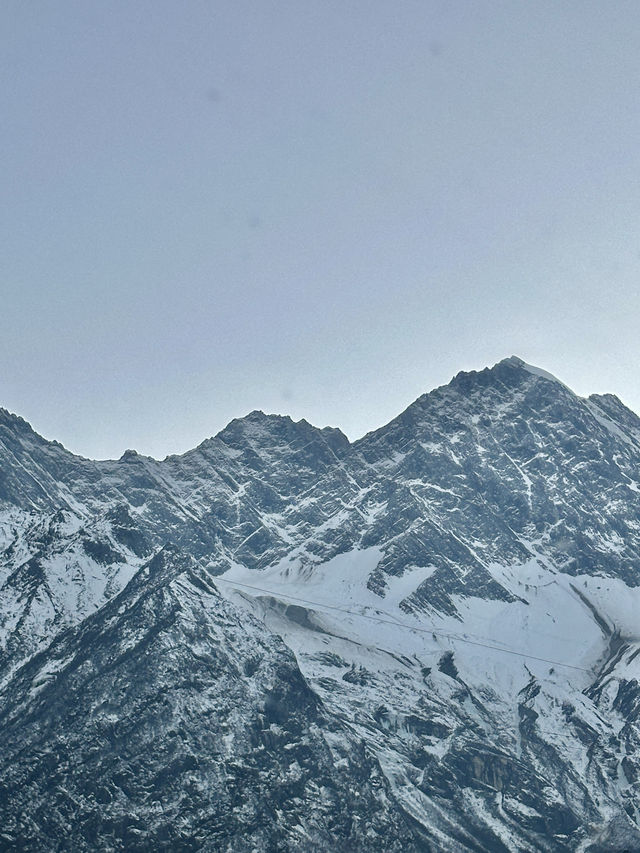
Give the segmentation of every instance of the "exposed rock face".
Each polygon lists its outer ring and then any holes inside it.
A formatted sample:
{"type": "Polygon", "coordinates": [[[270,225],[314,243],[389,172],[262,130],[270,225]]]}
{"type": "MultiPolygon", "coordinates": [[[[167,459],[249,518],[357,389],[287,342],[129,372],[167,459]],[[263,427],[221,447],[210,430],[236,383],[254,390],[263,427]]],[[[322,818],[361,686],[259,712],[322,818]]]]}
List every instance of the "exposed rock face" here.
{"type": "Polygon", "coordinates": [[[512,358],[481,372],[460,374],[448,385],[423,396],[387,426],[351,445],[341,432],[254,411],[185,455],[157,461],[128,450],[117,462],[86,461],[39,437],[23,420],[0,409],[0,848],[41,850],[70,849],[201,850],[640,851],[640,420],[611,394],[582,399],[547,374],[512,358]]]}
{"type": "Polygon", "coordinates": [[[402,850],[405,837],[411,849],[417,849],[404,816],[389,803],[381,770],[345,727],[329,717],[303,678],[290,651],[254,619],[223,600],[205,569],[172,549],[163,549],[135,575],[124,591],[74,629],[59,634],[46,652],[32,658],[6,687],[2,697],[0,800],[3,843],[14,850],[70,849],[179,850],[329,849],[333,838],[342,839],[348,849],[402,850]]]}

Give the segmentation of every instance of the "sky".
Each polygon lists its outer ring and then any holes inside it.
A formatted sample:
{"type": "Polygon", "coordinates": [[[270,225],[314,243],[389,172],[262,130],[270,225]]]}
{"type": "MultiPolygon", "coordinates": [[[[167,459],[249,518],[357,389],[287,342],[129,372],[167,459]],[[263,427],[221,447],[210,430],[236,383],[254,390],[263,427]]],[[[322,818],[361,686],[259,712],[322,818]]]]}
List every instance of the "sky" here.
{"type": "Polygon", "coordinates": [[[555,374],[579,394],[613,392],[640,414],[640,3],[596,0],[320,0],[59,0],[6,0],[1,4],[0,169],[2,248],[0,255],[0,405],[25,417],[39,433],[91,458],[118,458],[128,447],[159,458],[189,449],[254,408],[339,427],[352,439],[386,423],[425,391],[447,382],[460,370],[479,369],[514,354],[555,374]]]}

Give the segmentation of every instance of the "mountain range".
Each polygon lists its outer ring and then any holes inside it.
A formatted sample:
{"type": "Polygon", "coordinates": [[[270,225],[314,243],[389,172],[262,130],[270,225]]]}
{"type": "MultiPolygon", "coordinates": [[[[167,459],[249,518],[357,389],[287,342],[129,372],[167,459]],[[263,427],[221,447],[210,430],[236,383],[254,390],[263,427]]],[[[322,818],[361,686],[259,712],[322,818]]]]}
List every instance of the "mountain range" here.
{"type": "Polygon", "coordinates": [[[485,370],[460,373],[447,385],[423,395],[390,423],[352,443],[339,430],[254,411],[185,454],[159,461],[129,450],[117,461],[88,461],[41,437],[21,418],[0,408],[0,849],[34,851],[266,851],[477,853],[640,853],[640,419],[611,394],[581,398],[549,374],[513,356],[485,370]]]}

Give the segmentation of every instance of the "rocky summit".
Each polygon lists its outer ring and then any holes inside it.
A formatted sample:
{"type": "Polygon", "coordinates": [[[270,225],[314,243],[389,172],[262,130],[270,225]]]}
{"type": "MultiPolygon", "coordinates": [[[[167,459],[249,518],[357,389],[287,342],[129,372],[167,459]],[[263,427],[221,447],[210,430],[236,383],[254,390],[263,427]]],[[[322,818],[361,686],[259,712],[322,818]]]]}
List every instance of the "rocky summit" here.
{"type": "Polygon", "coordinates": [[[419,398],[391,423],[351,444],[339,430],[254,411],[187,453],[158,461],[129,450],[117,461],[88,461],[41,437],[22,419],[0,408],[0,850],[40,851],[155,851],[415,853],[640,853],[640,419],[611,394],[581,398],[551,375],[513,356],[486,370],[458,374],[450,383],[419,398]]]}

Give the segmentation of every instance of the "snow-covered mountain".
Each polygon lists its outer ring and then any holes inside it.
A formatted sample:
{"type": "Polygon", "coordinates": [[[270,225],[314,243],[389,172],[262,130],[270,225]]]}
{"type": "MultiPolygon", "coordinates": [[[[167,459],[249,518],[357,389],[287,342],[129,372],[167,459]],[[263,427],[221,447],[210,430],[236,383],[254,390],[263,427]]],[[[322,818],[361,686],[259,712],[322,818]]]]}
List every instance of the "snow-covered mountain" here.
{"type": "Polygon", "coordinates": [[[0,409],[0,841],[7,849],[396,851],[640,851],[640,419],[611,394],[582,399],[550,375],[513,357],[481,372],[460,373],[450,384],[422,396],[394,421],[351,445],[341,431],[254,411],[186,454],[157,461],[128,450],[119,461],[87,461],[40,437],[21,419],[0,409]]]}

